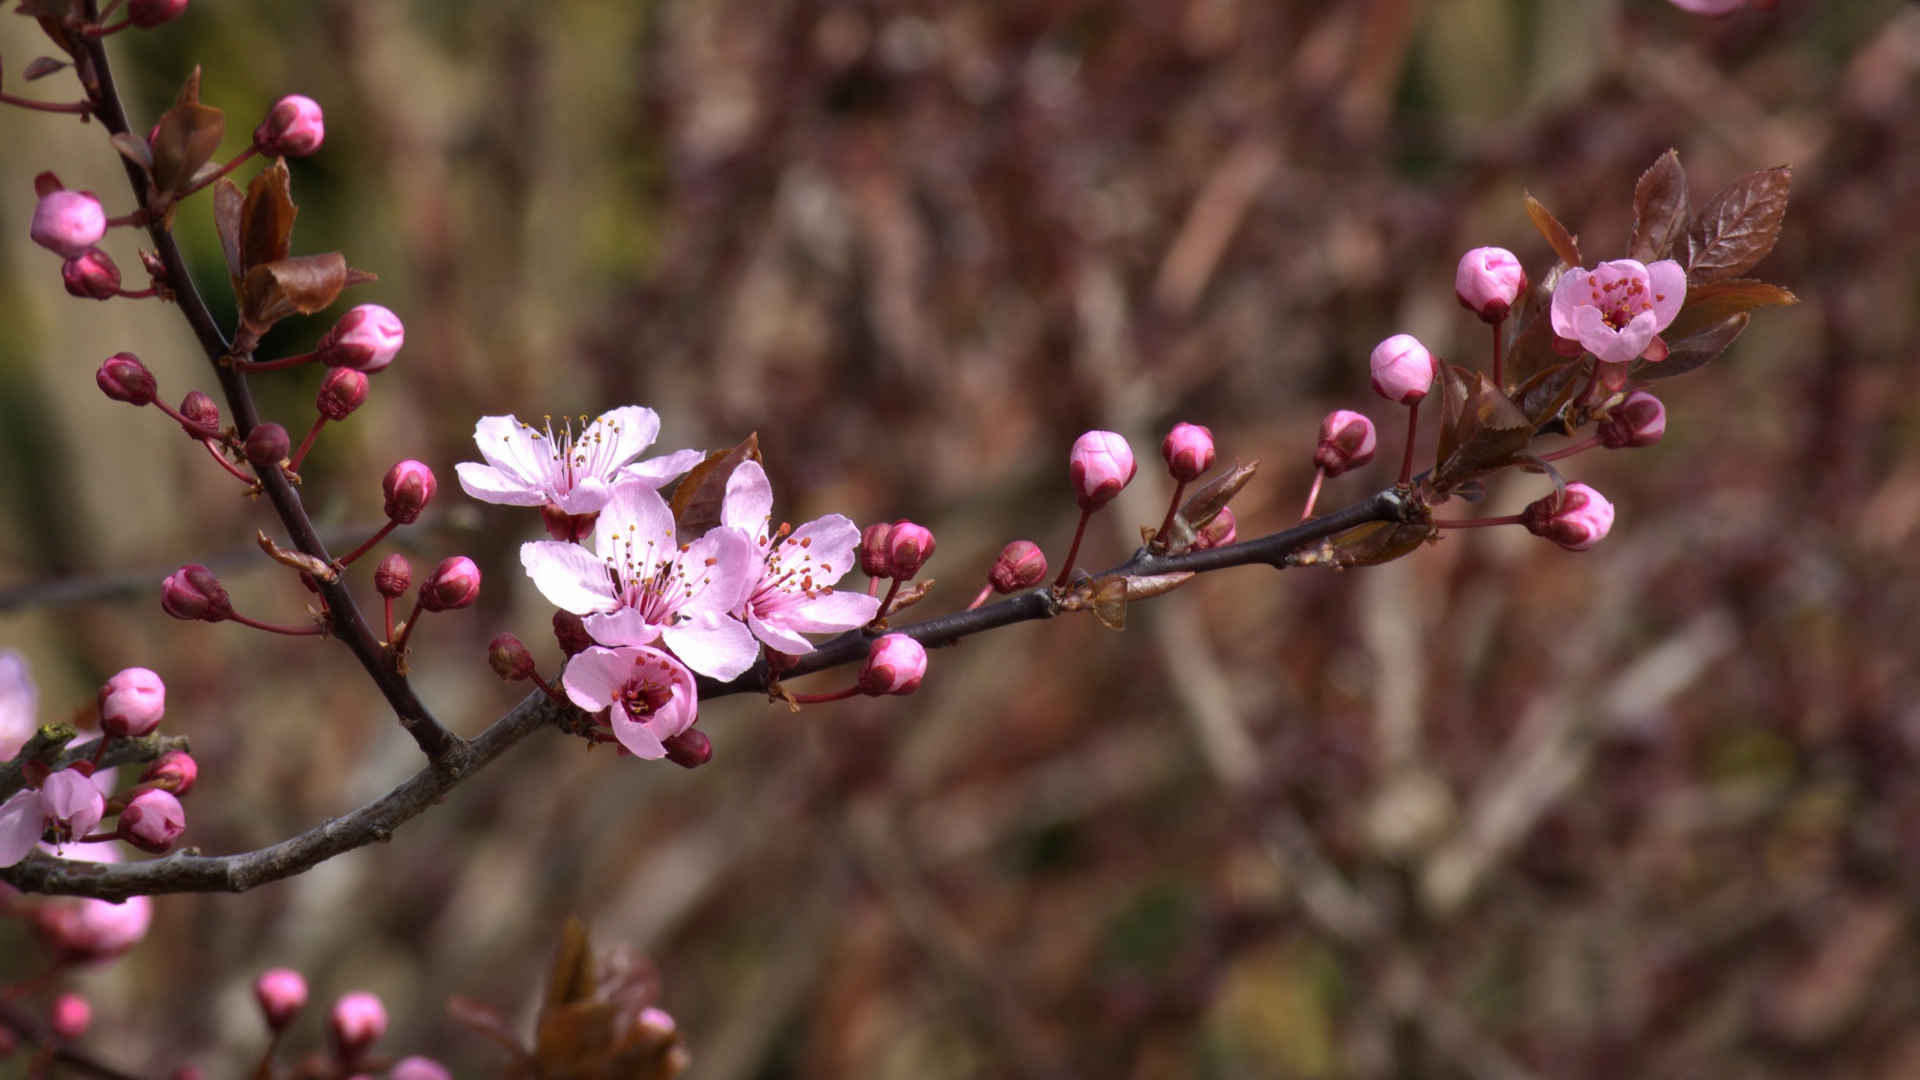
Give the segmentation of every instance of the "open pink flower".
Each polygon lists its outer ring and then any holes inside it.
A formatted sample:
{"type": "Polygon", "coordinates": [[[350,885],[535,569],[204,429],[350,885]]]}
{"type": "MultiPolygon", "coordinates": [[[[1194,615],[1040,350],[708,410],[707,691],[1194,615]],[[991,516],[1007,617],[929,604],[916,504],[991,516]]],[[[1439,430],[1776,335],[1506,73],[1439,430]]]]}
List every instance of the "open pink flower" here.
{"type": "Polygon", "coordinates": [[[12,760],[36,731],[37,691],[23,656],[14,650],[0,650],[0,763],[12,760]]]}
{"type": "Polygon", "coordinates": [[[575,431],[566,423],[557,434],[549,424],[539,431],[510,415],[484,417],[476,424],[475,439],[485,463],[466,462],[455,465],[461,486],[470,496],[482,501],[515,506],[551,506],[568,515],[592,514],[606,505],[616,480],[637,477],[655,489],[681,475],[704,459],[700,451],[688,449],[629,465],[655,441],[659,428],[659,416],[649,408],[629,406],[609,411],[575,431]]]}
{"type": "Polygon", "coordinates": [[[570,699],[581,708],[594,713],[611,707],[610,721],[616,740],[638,758],[654,760],[668,756],[665,742],[691,728],[697,719],[697,689],[692,675],[682,663],[659,649],[648,647],[603,648],[595,645],[570,658],[561,681],[570,699]]]}
{"type": "Polygon", "coordinates": [[[868,623],[879,609],[877,597],[830,588],[853,567],[862,532],[847,516],[830,514],[792,529],[773,526],[771,485],[760,463],[749,460],[736,467],[728,479],[721,514],[722,523],[754,542],[760,569],[752,589],[735,612],[762,642],[782,653],[802,655],[814,647],[802,634],[840,632],[868,623]]]}
{"type": "Polygon", "coordinates": [[[630,480],[617,484],[593,526],[592,548],[564,541],[530,541],[521,548],[523,566],[543,595],[562,610],[585,616],[584,628],[598,643],[611,646],[663,645],[693,670],[717,679],[730,679],[744,672],[758,656],[758,645],[751,631],[733,615],[756,585],[763,565],[750,541],[733,529],[721,525],[682,549],[677,543],[673,513],[659,494],[647,482],[630,480]]]}
{"type": "Polygon", "coordinates": [[[1646,352],[1661,331],[1671,324],[1686,299],[1686,273],[1674,260],[1662,260],[1647,266],[1633,259],[1619,259],[1600,264],[1591,271],[1575,268],[1567,271],[1555,289],[1550,310],[1551,325],[1558,337],[1576,341],[1604,363],[1627,363],[1646,352]]]}

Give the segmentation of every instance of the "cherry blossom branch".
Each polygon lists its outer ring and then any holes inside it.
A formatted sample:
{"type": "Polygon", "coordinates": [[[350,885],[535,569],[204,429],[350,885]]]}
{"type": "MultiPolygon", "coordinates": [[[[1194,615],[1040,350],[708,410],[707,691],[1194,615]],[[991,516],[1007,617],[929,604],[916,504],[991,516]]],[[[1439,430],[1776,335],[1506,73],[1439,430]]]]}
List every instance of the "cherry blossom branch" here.
{"type": "MultiPolygon", "coordinates": [[[[336,855],[391,838],[394,831],[526,736],[545,726],[578,731],[590,723],[582,712],[536,691],[463,746],[466,752],[459,764],[437,763],[419,772],[386,795],[350,813],[265,848],[224,856],[202,856],[183,851],[143,863],[109,864],[62,860],[37,852],[12,868],[0,869],[0,879],[24,891],[120,900],[129,896],[179,892],[243,891],[297,874],[336,855]]],[[[1212,549],[1160,556],[1143,549],[1097,578],[1209,572],[1247,564],[1287,568],[1290,555],[1356,526],[1372,522],[1409,520],[1418,505],[1407,489],[1392,488],[1328,515],[1262,538],[1212,549]]],[[[1023,621],[1053,617],[1067,610],[1048,588],[1014,595],[1000,602],[891,629],[929,646],[950,645],[968,636],[1023,621]]],[[[798,658],[784,677],[794,677],[866,659],[871,637],[865,631],[851,631],[798,658]]],[[[766,661],[728,684],[702,680],[702,699],[767,689],[766,661]]]]}
{"type": "MultiPolygon", "coordinates": [[[[419,700],[361,613],[346,585],[338,579],[315,582],[327,605],[332,633],[349,647],[433,766],[455,775],[471,771],[471,747],[438,722],[419,700]]],[[[218,377],[240,437],[243,441],[261,420],[245,378],[229,357],[231,346],[202,297],[174,237],[164,223],[154,222],[146,226],[177,304],[218,377]]],[[[258,479],[297,550],[329,564],[332,560],[291,483],[279,469],[261,469],[258,479]]],[[[78,70],[100,120],[110,134],[127,134],[130,129],[101,38],[88,38],[83,46],[87,61],[78,70]]],[[[148,179],[138,166],[122,157],[122,163],[139,205],[148,204],[148,179]]],[[[87,0],[87,17],[95,18],[96,0],[87,0]]]]}

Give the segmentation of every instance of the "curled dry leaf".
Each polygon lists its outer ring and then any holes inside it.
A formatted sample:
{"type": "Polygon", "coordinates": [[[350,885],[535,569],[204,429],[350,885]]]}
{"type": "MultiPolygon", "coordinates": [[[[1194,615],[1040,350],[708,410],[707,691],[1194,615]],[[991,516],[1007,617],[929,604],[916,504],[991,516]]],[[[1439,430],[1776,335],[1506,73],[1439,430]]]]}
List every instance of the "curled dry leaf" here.
{"type": "Polygon", "coordinates": [[[701,535],[721,523],[721,507],[724,500],[727,482],[735,467],[747,460],[762,461],[755,431],[732,448],[712,452],[681,479],[674,491],[670,506],[683,541],[701,535]]]}

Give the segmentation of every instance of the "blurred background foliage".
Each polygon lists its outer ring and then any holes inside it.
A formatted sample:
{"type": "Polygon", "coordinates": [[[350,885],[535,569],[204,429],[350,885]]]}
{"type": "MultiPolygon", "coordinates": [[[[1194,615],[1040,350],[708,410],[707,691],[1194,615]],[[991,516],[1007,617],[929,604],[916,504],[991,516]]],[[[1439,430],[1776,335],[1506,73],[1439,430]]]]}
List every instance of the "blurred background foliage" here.
{"type": "MultiPolygon", "coordinates": [[[[407,320],[409,344],[358,416],[327,431],[304,473],[308,504],[339,548],[379,524],[379,475],[402,456],[430,462],[443,486],[424,522],[396,538],[418,569],[466,551],[488,574],[481,607],[425,625],[414,664],[423,698],[469,734],[520,697],[486,669],[485,639],[512,628],[553,668],[547,609],[517,567],[533,517],[464,500],[452,480],[480,414],[586,414],[637,401],[662,413],[661,449],[727,445],[757,430],[784,517],[919,518],[939,535],[928,614],[964,605],[1006,539],[1033,537],[1057,557],[1073,527],[1064,451],[1086,426],[1121,430],[1143,454],[1142,474],[1091,544],[1094,566],[1118,561],[1167,492],[1152,449],[1172,420],[1210,424],[1224,453],[1265,463],[1236,508],[1248,536],[1297,516],[1319,416],[1355,406],[1400,429],[1366,385],[1369,347],[1409,330],[1454,362],[1485,364],[1485,331],[1450,296],[1458,253],[1500,243],[1542,274],[1552,257],[1520,212],[1523,188],[1543,199],[1598,258],[1623,252],[1635,177],[1666,147],[1679,148],[1698,200],[1745,171],[1791,162],[1795,192],[1780,247],[1756,272],[1799,293],[1706,370],[1662,386],[1673,420],[1664,443],[1571,463],[1619,507],[1614,537],[1579,556],[1506,528],[1449,537],[1409,559],[1365,572],[1229,571],[1135,610],[1117,635],[1084,618],[1014,627],[939,653],[918,695],[800,712],[731,697],[702,711],[717,758],[691,774],[540,735],[393,838],[251,895],[162,897],[151,939],[119,964],[79,977],[102,1017],[90,1045],[135,1071],[194,1061],[228,1076],[262,1040],[245,988],[269,964],[305,970],[320,1004],[356,987],[382,993],[396,1016],[386,1046],[485,1074],[499,1058],[445,1015],[456,992],[525,1016],[565,915],[652,956],[702,1076],[1897,1077],[1920,1075],[1920,972],[1910,960],[1920,863],[1917,337],[1920,9],[1890,0],[1781,0],[1775,10],[1702,21],[1656,0],[1197,0],[220,3],[202,0],[178,23],[112,41],[137,127],[159,113],[195,63],[236,149],[277,94],[309,93],[328,111],[324,151],[293,164],[297,251],[340,250],[382,278],[341,301],[386,303],[407,320]]],[[[155,667],[202,764],[189,838],[210,853],[257,847],[363,803],[419,764],[344,649],[162,617],[157,582],[182,561],[214,563],[247,613],[294,622],[305,600],[251,545],[272,519],[158,417],[103,400],[88,375],[113,350],[141,354],[170,400],[212,382],[180,319],[157,303],[72,300],[25,230],[40,169],[127,209],[125,180],[96,127],[0,109],[1,589],[0,642],[30,656],[49,718],[80,708],[119,666],[155,667]]],[[[5,17],[0,37],[11,92],[67,97],[68,77],[18,81],[38,47],[28,20],[5,17]]],[[[303,431],[319,372],[257,378],[269,414],[303,431]]],[[[204,286],[229,306],[204,199],[177,219],[204,286]]],[[[261,355],[305,349],[332,321],[283,323],[261,355]]],[[[1543,491],[1518,475],[1493,485],[1487,512],[1511,512],[1543,491]]],[[[42,960],[6,926],[0,964],[16,980],[42,960]]],[[[1330,507],[1390,479],[1385,462],[1333,484],[1330,507]]],[[[108,240],[122,269],[139,267],[131,233],[108,240]]]]}

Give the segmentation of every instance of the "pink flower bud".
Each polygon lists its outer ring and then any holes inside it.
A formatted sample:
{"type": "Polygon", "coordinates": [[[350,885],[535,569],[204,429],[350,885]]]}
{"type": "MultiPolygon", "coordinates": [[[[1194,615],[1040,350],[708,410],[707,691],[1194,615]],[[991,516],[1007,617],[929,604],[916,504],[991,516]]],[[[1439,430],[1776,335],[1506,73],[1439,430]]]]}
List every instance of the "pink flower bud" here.
{"type": "Polygon", "coordinates": [[[663,741],[667,759],[675,764],[688,769],[700,767],[711,760],[713,752],[711,740],[705,733],[696,728],[689,728],[663,741]]]}
{"type": "Polygon", "coordinates": [[[190,754],[182,751],[169,751],[148,765],[141,775],[140,781],[171,792],[178,796],[183,796],[189,793],[197,781],[197,762],[190,754]]]}
{"type": "Polygon", "coordinates": [[[387,1080],[452,1080],[452,1074],[447,1068],[435,1060],[420,1055],[413,1055],[402,1059],[394,1064],[388,1075],[387,1080]]]}
{"type": "Polygon", "coordinates": [[[131,21],[135,26],[145,29],[155,28],[180,17],[188,8],[188,0],[129,0],[128,13],[131,21]]]}
{"type": "Polygon", "coordinates": [[[1121,435],[1111,431],[1093,430],[1084,433],[1074,442],[1069,455],[1070,475],[1078,504],[1084,512],[1096,510],[1110,501],[1131,481],[1137,469],[1132,449],[1121,435]]]}
{"type": "Polygon", "coordinates": [[[1174,480],[1184,483],[1195,479],[1210,468],[1215,458],[1215,448],[1210,429],[1204,426],[1183,422],[1175,425],[1163,440],[1162,455],[1174,480]]]}
{"type": "Polygon", "coordinates": [[[918,641],[904,634],[887,634],[875,640],[870,647],[869,655],[857,681],[860,691],[868,695],[907,694],[917,689],[926,673],[927,661],[924,649],[918,641]]]}
{"type": "Polygon", "coordinates": [[[421,587],[418,598],[422,609],[434,612],[463,608],[473,603],[479,594],[481,575],[475,563],[467,556],[453,556],[442,561],[431,576],[421,587]]]}
{"type": "Polygon", "coordinates": [[[107,217],[99,200],[89,192],[60,189],[44,193],[37,203],[30,230],[32,241],[68,259],[77,259],[85,255],[104,235],[107,225],[107,217]]]}
{"type": "Polygon", "coordinates": [[[69,768],[50,774],[40,787],[44,812],[63,841],[77,840],[90,834],[103,818],[105,811],[105,798],[84,769],[69,768]]]}
{"type": "Polygon", "coordinates": [[[1527,506],[1522,512],[1522,520],[1528,530],[1570,550],[1586,550],[1608,535],[1614,519],[1614,507],[1600,493],[1587,485],[1577,482],[1566,485],[1563,496],[1556,502],[1555,495],[1549,495],[1527,506]]]}
{"type": "Polygon", "coordinates": [[[930,530],[909,520],[901,519],[891,524],[886,543],[888,570],[887,575],[903,581],[913,578],[935,551],[935,539],[930,530]]]}
{"type": "Polygon", "coordinates": [[[1376,449],[1377,439],[1375,427],[1369,418],[1362,414],[1347,410],[1337,410],[1325,416],[1320,427],[1314,462],[1330,478],[1371,462],[1376,449]]]}
{"type": "Polygon", "coordinates": [[[287,95],[277,101],[254,132],[252,138],[255,147],[265,156],[302,157],[310,155],[319,149],[324,139],[324,117],[320,106],[313,100],[301,95],[287,95]]]}
{"type": "Polygon", "coordinates": [[[329,1029],[340,1057],[350,1062],[371,1047],[386,1031],[388,1019],[383,1003],[375,994],[362,991],[346,993],[334,1002],[329,1014],[329,1029]]]}
{"type": "Polygon", "coordinates": [[[1426,397],[1437,372],[1437,365],[1429,351],[1410,334],[1398,334],[1388,338],[1375,347],[1370,358],[1372,387],[1382,396],[1398,404],[1413,404],[1426,397]]]}
{"type": "Polygon", "coordinates": [[[1519,296],[1527,286],[1527,276],[1517,257],[1507,249],[1496,247],[1480,247],[1465,253],[1458,263],[1456,273],[1456,295],[1462,305],[1487,323],[1499,323],[1505,319],[1519,296]]]}
{"type": "Polygon", "coordinates": [[[269,1029],[275,1031],[282,1030],[292,1022],[308,1002],[308,989],[306,981],[300,973],[288,968],[278,967],[269,969],[258,976],[253,983],[254,994],[269,1029]]]}
{"type": "Polygon", "coordinates": [[[642,1009],[635,1018],[634,1025],[637,1030],[648,1037],[649,1042],[664,1043],[673,1038],[677,1031],[677,1022],[668,1012],[657,1007],[649,1006],[642,1009]]]}
{"type": "Polygon", "coordinates": [[[107,300],[119,295],[122,278],[117,266],[107,253],[96,247],[79,256],[67,259],[62,265],[62,279],[67,292],[75,297],[107,300]]]}
{"type": "Polygon", "coordinates": [[[96,384],[109,398],[138,406],[150,405],[156,398],[156,381],[151,373],[133,353],[122,352],[115,354],[102,363],[96,374],[96,384]]]}
{"type": "Polygon", "coordinates": [[[1230,507],[1223,507],[1207,524],[1198,529],[1191,549],[1198,551],[1232,544],[1237,538],[1237,520],[1230,507]]]}
{"type": "Polygon", "coordinates": [[[596,644],[590,634],[585,631],[582,616],[567,611],[557,611],[552,618],[552,624],[557,644],[565,656],[571,658],[596,644]]]}
{"type": "Polygon", "coordinates": [[[1596,432],[1603,446],[1611,449],[1644,447],[1658,442],[1665,435],[1666,415],[1664,407],[1657,397],[1643,390],[1635,390],[1609,411],[1608,417],[1597,426],[1596,432]]]}
{"type": "Polygon", "coordinates": [[[266,470],[274,468],[287,458],[291,448],[289,433],[282,425],[270,421],[257,424],[247,435],[242,446],[246,460],[257,469],[266,470]]]}
{"type": "Polygon", "coordinates": [[[405,593],[411,584],[411,567],[405,556],[398,552],[386,555],[377,566],[374,575],[376,590],[384,597],[390,599],[397,598],[405,593]]]}
{"type": "Polygon", "coordinates": [[[410,524],[414,522],[437,491],[437,481],[431,469],[423,463],[409,458],[395,464],[384,477],[385,513],[390,520],[403,524],[410,524]]]}
{"type": "Polygon", "coordinates": [[[367,399],[369,392],[369,378],[364,372],[347,367],[335,367],[329,369],[321,383],[316,400],[317,411],[331,421],[341,421],[358,409],[367,399]]]}
{"type": "Polygon", "coordinates": [[[404,343],[404,327],[397,315],[383,306],[369,303],[353,307],[325,334],[315,348],[315,356],[330,366],[344,366],[371,374],[388,366],[404,343]]]}
{"type": "Polygon", "coordinates": [[[92,1009],[87,1000],[79,995],[71,992],[58,995],[52,1007],[49,1024],[56,1035],[65,1040],[76,1040],[83,1036],[90,1026],[92,1018],[92,1009]]]}
{"type": "Polygon", "coordinates": [[[862,532],[858,555],[862,571],[868,576],[874,578],[883,578],[891,575],[888,541],[893,526],[889,523],[876,523],[866,527],[862,532]]]}
{"type": "Polygon", "coordinates": [[[184,831],[185,825],[184,809],[176,797],[170,792],[156,788],[144,791],[134,796],[119,816],[116,836],[148,853],[160,854],[167,851],[184,831]]]}
{"type": "Polygon", "coordinates": [[[143,667],[130,667],[115,674],[98,690],[97,701],[103,730],[116,736],[141,736],[153,731],[164,714],[165,700],[164,681],[154,672],[143,667]]]}
{"type": "Polygon", "coordinates": [[[40,905],[32,915],[34,930],[49,947],[71,962],[107,959],[125,952],[144,937],[151,924],[153,899],[147,896],[135,896],[119,903],[91,899],[55,901],[40,905]]]}
{"type": "Polygon", "coordinates": [[[212,398],[203,392],[196,390],[188,393],[182,401],[179,412],[192,427],[183,426],[190,438],[198,440],[218,435],[221,427],[221,418],[219,410],[212,398]]]}
{"type": "Polygon", "coordinates": [[[989,582],[995,591],[1004,595],[1037,585],[1047,574],[1048,566],[1044,553],[1037,543],[1026,540],[1016,540],[1006,545],[996,559],[989,573],[989,582]]]}
{"type": "Polygon", "coordinates": [[[537,668],[529,649],[511,632],[501,632],[490,641],[488,649],[489,664],[499,677],[506,681],[519,681],[527,679],[537,668]]]}
{"type": "Polygon", "coordinates": [[[210,569],[198,564],[187,564],[163,581],[162,607],[167,614],[180,619],[216,622],[231,618],[233,611],[229,596],[210,569]]]}

